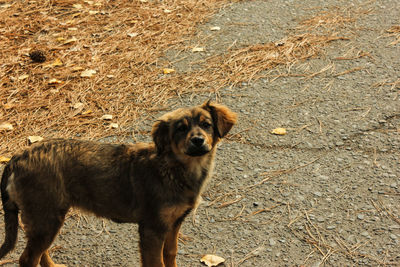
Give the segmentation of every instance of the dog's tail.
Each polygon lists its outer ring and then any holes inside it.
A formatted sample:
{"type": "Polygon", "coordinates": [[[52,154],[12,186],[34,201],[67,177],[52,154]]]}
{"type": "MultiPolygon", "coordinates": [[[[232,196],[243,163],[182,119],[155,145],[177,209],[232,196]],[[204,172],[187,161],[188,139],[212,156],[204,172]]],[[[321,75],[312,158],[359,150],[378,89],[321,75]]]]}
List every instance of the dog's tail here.
{"type": "Polygon", "coordinates": [[[18,214],[19,210],[15,202],[12,201],[6,189],[9,181],[9,177],[12,175],[12,171],[13,159],[5,166],[3,173],[0,186],[2,204],[3,204],[4,215],[5,231],[5,239],[0,249],[0,259],[4,257],[8,253],[13,250],[16,244],[18,231],[18,214]]]}

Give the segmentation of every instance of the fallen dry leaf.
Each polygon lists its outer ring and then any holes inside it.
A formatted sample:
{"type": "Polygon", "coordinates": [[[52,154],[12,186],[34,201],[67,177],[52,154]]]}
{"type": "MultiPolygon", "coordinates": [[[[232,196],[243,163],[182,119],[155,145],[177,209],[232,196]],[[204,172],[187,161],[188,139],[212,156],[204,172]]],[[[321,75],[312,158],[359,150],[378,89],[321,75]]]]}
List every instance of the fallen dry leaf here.
{"type": "Polygon", "coordinates": [[[79,109],[83,108],[84,104],[80,102],[78,102],[74,104],[73,107],[75,109],[79,109]]]}
{"type": "Polygon", "coordinates": [[[116,129],[120,126],[116,123],[110,123],[109,127],[115,129],[116,129]]]}
{"type": "Polygon", "coordinates": [[[225,260],[225,259],[221,257],[215,255],[209,254],[205,255],[200,259],[201,262],[205,264],[209,267],[216,266],[226,261],[225,260]]]}
{"type": "Polygon", "coordinates": [[[48,83],[48,84],[52,85],[61,84],[63,83],[63,81],[53,78],[54,79],[50,79],[48,83]]]}
{"type": "Polygon", "coordinates": [[[62,66],[63,65],[62,61],[58,58],[50,65],[55,66],[62,66]]]}
{"type": "Polygon", "coordinates": [[[0,130],[3,130],[10,131],[14,129],[12,124],[8,122],[1,122],[0,125],[0,130]]]}
{"type": "Polygon", "coordinates": [[[71,69],[73,70],[71,71],[76,72],[84,70],[84,68],[79,66],[76,66],[71,69]]]}
{"type": "Polygon", "coordinates": [[[73,43],[77,41],[77,38],[73,37],[67,40],[63,43],[65,45],[73,43]]]}
{"type": "Polygon", "coordinates": [[[72,105],[73,110],[74,109],[72,113],[70,113],[70,117],[73,117],[79,114],[83,111],[84,107],[84,104],[79,102],[78,102],[72,105]]]}
{"type": "Polygon", "coordinates": [[[175,72],[175,70],[171,68],[164,68],[163,71],[164,74],[169,74],[175,72]]]}
{"type": "Polygon", "coordinates": [[[62,61],[58,58],[52,63],[44,66],[44,68],[50,68],[58,66],[62,66],[63,65],[62,61]]]}
{"type": "Polygon", "coordinates": [[[86,70],[82,72],[81,72],[80,76],[83,77],[92,77],[95,73],[96,75],[96,71],[91,69],[88,69],[86,70]]]}
{"type": "Polygon", "coordinates": [[[44,138],[40,136],[28,136],[28,140],[30,144],[32,144],[36,142],[42,141],[44,138]]]}
{"type": "Polygon", "coordinates": [[[193,49],[192,47],[192,52],[203,52],[206,50],[202,47],[194,47],[193,49]]]}
{"type": "Polygon", "coordinates": [[[113,116],[110,114],[106,114],[102,116],[101,119],[106,120],[112,120],[113,116]]]}
{"type": "Polygon", "coordinates": [[[28,78],[30,76],[27,74],[25,74],[20,76],[19,75],[18,80],[24,80],[28,78]]]}
{"type": "Polygon", "coordinates": [[[130,37],[134,37],[138,36],[138,33],[134,32],[135,33],[128,33],[126,34],[130,37]]]}
{"type": "Polygon", "coordinates": [[[90,109],[87,110],[83,112],[82,111],[82,115],[87,115],[92,113],[93,111],[90,109]]]}
{"type": "Polygon", "coordinates": [[[0,163],[5,163],[11,160],[10,159],[10,158],[2,156],[0,156],[0,163]]]}
{"type": "Polygon", "coordinates": [[[271,133],[277,135],[285,135],[287,133],[285,128],[276,128],[272,130],[271,133]]]}
{"type": "Polygon", "coordinates": [[[0,6],[0,8],[4,8],[5,9],[12,6],[11,4],[4,4],[0,6]]]}
{"type": "Polygon", "coordinates": [[[6,103],[5,105],[4,103],[4,107],[3,105],[4,109],[9,110],[7,109],[12,109],[14,106],[14,104],[10,103],[6,103]]]}

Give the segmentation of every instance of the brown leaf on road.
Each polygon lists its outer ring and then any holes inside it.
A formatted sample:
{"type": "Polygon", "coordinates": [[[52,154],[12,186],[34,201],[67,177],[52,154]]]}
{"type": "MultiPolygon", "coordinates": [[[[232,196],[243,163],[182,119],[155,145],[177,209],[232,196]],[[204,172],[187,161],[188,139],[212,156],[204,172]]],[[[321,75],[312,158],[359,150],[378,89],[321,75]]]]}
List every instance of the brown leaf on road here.
{"type": "Polygon", "coordinates": [[[284,128],[276,128],[272,130],[271,133],[277,135],[286,135],[287,133],[286,129],[284,128]]]}
{"type": "Polygon", "coordinates": [[[208,255],[205,255],[199,260],[203,263],[209,267],[216,266],[217,266],[222,263],[225,262],[225,259],[219,256],[214,255],[210,254],[206,254],[208,255]]]}

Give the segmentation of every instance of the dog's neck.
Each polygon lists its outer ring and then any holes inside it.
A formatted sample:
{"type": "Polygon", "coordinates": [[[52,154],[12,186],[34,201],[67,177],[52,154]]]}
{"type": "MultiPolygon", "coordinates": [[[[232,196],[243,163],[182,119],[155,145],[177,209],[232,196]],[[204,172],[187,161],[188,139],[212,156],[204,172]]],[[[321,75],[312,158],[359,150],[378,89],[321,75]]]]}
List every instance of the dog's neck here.
{"type": "Polygon", "coordinates": [[[196,189],[200,192],[211,176],[214,167],[214,163],[213,161],[216,150],[214,147],[210,152],[202,156],[194,157],[186,155],[164,154],[162,159],[168,167],[163,170],[175,170],[168,175],[171,179],[175,180],[179,179],[178,183],[179,182],[192,189],[196,189]]]}

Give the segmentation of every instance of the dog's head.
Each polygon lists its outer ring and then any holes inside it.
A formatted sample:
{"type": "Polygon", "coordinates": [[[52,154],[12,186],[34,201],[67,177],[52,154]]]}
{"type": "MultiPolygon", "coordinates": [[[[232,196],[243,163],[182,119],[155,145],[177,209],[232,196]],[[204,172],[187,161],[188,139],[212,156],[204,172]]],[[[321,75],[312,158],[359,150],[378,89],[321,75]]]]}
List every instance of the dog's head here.
{"type": "Polygon", "coordinates": [[[230,130],[237,120],[237,115],[225,106],[208,101],[201,105],[191,108],[182,108],[166,114],[159,118],[154,125],[152,131],[152,135],[158,154],[166,152],[172,152],[178,156],[182,156],[197,157],[205,155],[213,149],[220,139],[224,137],[230,130]]]}

